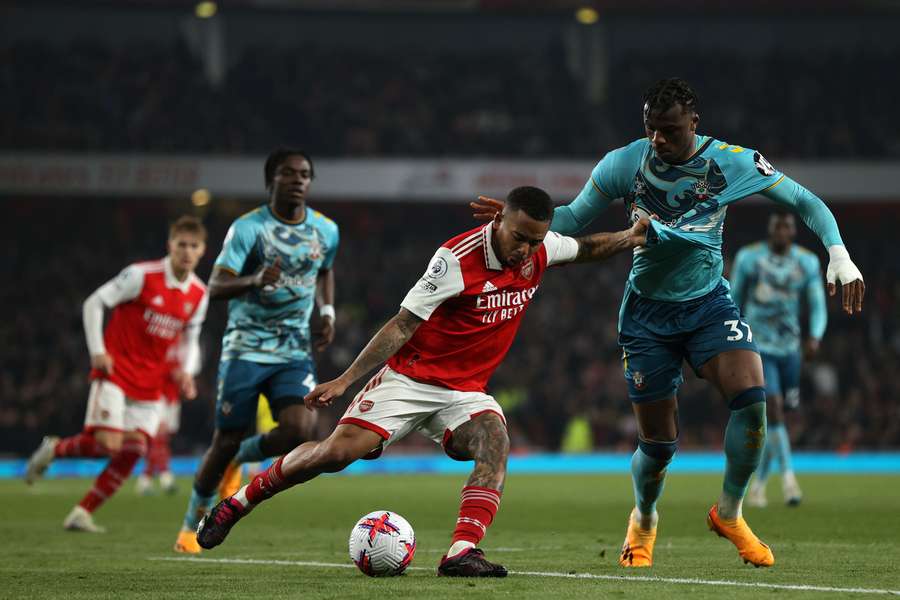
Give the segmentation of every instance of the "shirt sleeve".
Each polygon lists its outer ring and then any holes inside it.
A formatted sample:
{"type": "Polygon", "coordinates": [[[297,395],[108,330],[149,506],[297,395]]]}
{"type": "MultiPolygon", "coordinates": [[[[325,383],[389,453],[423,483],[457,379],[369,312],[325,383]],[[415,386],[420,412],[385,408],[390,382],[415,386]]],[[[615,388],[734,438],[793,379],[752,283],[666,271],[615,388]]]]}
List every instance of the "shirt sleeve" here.
{"type": "Polygon", "coordinates": [[[197,309],[187,325],[183,337],[180,351],[180,355],[182,370],[192,376],[198,374],[201,367],[199,342],[202,324],[204,321],[207,313],[209,296],[207,292],[203,297],[197,309]]]}
{"type": "Polygon", "coordinates": [[[774,166],[759,152],[755,150],[713,141],[714,150],[708,155],[715,160],[722,170],[727,182],[728,196],[737,199],[742,199],[778,186],[784,178],[784,174],[774,166]]]}
{"type": "Polygon", "coordinates": [[[827,325],[828,316],[827,311],[823,280],[821,274],[821,267],[818,258],[813,256],[808,264],[808,276],[806,284],[806,298],[809,311],[809,336],[819,340],[824,336],[827,325]]]}
{"type": "Polygon", "coordinates": [[[578,254],[579,246],[578,241],[571,237],[564,236],[554,232],[548,232],[543,241],[547,254],[548,266],[574,261],[578,254]]]}
{"type": "Polygon", "coordinates": [[[729,282],[731,290],[731,295],[737,306],[743,310],[746,299],[747,285],[747,279],[746,272],[749,259],[748,249],[744,248],[739,251],[734,260],[729,278],[729,282]]]}
{"type": "Polygon", "coordinates": [[[574,234],[582,230],[600,215],[616,199],[626,195],[635,174],[634,162],[629,159],[630,153],[640,150],[636,142],[628,146],[611,151],[596,165],[580,193],[570,204],[557,207],[554,212],[551,230],[566,235],[574,234]]]}
{"type": "Polygon", "coordinates": [[[428,320],[432,314],[442,302],[461,293],[465,287],[460,264],[456,257],[448,248],[440,247],[431,260],[426,271],[416,284],[411,288],[400,305],[425,321],[428,320]]]}
{"type": "Polygon", "coordinates": [[[230,272],[235,275],[239,275],[242,270],[255,241],[248,223],[240,219],[232,224],[225,237],[222,249],[215,262],[214,266],[230,272]]]}
{"type": "Polygon", "coordinates": [[[134,265],[127,267],[115,278],[107,282],[90,295],[83,304],[83,322],[89,354],[94,355],[105,354],[106,350],[103,338],[103,307],[110,308],[136,298],[142,290],[144,278],[143,270],[134,265]]]}
{"type": "Polygon", "coordinates": [[[110,308],[133,299],[139,295],[143,287],[144,279],[144,274],[143,270],[135,265],[130,265],[121,271],[119,275],[115,278],[102,285],[95,293],[102,301],[105,307],[110,308]]]}
{"type": "Polygon", "coordinates": [[[338,225],[329,219],[328,223],[331,225],[332,233],[328,242],[328,246],[321,269],[328,269],[332,268],[336,256],[340,238],[338,225]]]}
{"type": "Polygon", "coordinates": [[[834,245],[844,245],[835,218],[825,203],[813,193],[789,177],[784,176],[778,183],[762,192],[764,196],[777,203],[788,207],[796,212],[827,248],[834,245]]]}

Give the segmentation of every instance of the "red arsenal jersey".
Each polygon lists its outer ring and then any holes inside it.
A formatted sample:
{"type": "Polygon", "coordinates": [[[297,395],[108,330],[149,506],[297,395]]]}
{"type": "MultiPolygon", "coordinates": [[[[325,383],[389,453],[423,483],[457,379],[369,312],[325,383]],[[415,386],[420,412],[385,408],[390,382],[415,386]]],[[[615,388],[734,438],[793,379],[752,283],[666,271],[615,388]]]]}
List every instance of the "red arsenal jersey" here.
{"type": "Polygon", "coordinates": [[[110,376],[96,369],[91,371],[91,379],[107,379],[120,387],[128,398],[135,400],[157,401],[161,398],[164,381],[170,378],[171,365],[167,360],[174,346],[180,342],[184,331],[190,325],[199,326],[205,316],[208,299],[206,287],[193,273],[183,282],[177,280],[172,272],[168,259],[139,263],[127,267],[118,277],[101,287],[98,292],[105,305],[114,308],[103,336],[106,352],[113,358],[113,371],[110,376]]]}
{"type": "Polygon", "coordinates": [[[423,276],[404,298],[401,306],[425,320],[412,337],[388,362],[391,369],[421,382],[462,391],[485,391],[489,379],[509,350],[525,312],[536,292],[546,268],[554,264],[574,260],[579,244],[573,239],[550,232],[532,257],[514,268],[504,266],[495,255],[491,243],[492,223],[454,237],[437,250],[423,276]]]}

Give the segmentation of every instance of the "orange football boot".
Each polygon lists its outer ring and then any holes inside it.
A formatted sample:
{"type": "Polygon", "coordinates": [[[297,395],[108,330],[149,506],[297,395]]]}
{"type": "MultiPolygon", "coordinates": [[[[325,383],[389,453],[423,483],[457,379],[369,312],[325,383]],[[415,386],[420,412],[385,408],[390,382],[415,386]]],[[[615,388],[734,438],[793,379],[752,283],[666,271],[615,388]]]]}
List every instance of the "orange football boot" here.
{"type": "Polygon", "coordinates": [[[652,567],[652,557],[657,531],[657,527],[647,530],[640,528],[636,515],[636,509],[633,509],[630,515],[626,536],[618,562],[621,567],[652,567]]]}
{"type": "Polygon", "coordinates": [[[752,564],[756,567],[768,567],[774,565],[775,561],[774,556],[770,548],[755,535],[742,517],[730,520],[719,517],[717,503],[710,510],[707,517],[707,522],[709,529],[718,535],[731,541],[737,548],[744,562],[752,564]]]}
{"type": "Polygon", "coordinates": [[[201,548],[197,540],[196,532],[182,529],[180,530],[176,541],[173,548],[176,553],[197,554],[201,552],[201,548]]]}

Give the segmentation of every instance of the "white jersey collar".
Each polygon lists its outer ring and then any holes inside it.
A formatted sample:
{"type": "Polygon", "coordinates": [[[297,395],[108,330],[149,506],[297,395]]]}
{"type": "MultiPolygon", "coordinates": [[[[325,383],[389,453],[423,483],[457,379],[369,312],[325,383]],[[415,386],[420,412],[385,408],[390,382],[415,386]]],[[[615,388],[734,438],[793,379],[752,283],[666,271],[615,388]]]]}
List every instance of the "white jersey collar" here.
{"type": "Polygon", "coordinates": [[[487,268],[493,270],[503,270],[503,265],[497,257],[492,246],[492,238],[493,222],[486,225],[483,229],[483,235],[485,250],[485,260],[487,268]]]}

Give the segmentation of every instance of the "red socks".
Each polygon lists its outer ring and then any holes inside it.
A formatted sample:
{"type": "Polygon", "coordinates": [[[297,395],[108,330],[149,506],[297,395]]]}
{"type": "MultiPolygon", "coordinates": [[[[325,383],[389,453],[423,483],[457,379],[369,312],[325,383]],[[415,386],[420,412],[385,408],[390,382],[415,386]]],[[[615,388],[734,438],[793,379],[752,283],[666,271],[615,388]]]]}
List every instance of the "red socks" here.
{"type": "Polygon", "coordinates": [[[159,432],[150,442],[144,474],[151,476],[168,471],[171,455],[171,450],[169,444],[170,437],[166,428],[160,428],[159,432]]]}
{"type": "Polygon", "coordinates": [[[255,477],[247,486],[245,492],[246,498],[249,503],[254,505],[294,485],[286,482],[281,469],[283,457],[280,457],[267,469],[255,477]]]}
{"type": "Polygon", "coordinates": [[[59,440],[54,449],[54,455],[56,458],[77,457],[93,458],[107,456],[108,454],[104,447],[89,433],[82,432],[73,436],[59,440]]]}
{"type": "Polygon", "coordinates": [[[104,471],[97,477],[92,488],[78,504],[89,512],[93,512],[103,504],[108,498],[114,494],[128,477],[139,459],[146,453],[147,447],[146,438],[129,438],[124,440],[121,450],[112,456],[104,471]]]}
{"type": "Polygon", "coordinates": [[[491,524],[499,508],[500,496],[500,491],[489,488],[471,486],[463,487],[461,504],[457,524],[452,537],[452,542],[465,541],[477,545],[485,535],[487,529],[491,524]]]}

